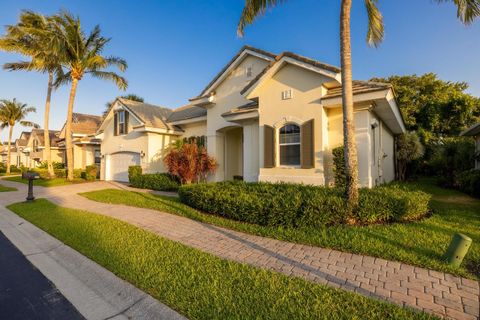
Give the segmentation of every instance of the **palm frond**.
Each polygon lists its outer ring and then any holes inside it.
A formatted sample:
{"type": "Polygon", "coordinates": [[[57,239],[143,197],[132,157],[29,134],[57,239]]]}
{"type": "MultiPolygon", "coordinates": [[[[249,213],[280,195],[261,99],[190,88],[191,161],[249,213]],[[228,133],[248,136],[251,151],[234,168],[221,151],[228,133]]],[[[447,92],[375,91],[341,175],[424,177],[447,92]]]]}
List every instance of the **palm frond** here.
{"type": "Polygon", "coordinates": [[[33,122],[29,121],[19,121],[19,122],[22,126],[29,127],[39,128],[41,127],[37,124],[33,122]]]}
{"type": "Polygon", "coordinates": [[[107,57],[105,60],[108,66],[116,66],[119,70],[123,72],[127,69],[128,65],[126,61],[127,60],[122,59],[122,58],[110,56],[111,57],[107,57]]]}
{"type": "Polygon", "coordinates": [[[53,85],[55,89],[57,89],[61,86],[69,83],[72,79],[71,75],[71,71],[65,73],[60,67],[55,74],[55,79],[53,85]]]}
{"type": "Polygon", "coordinates": [[[122,77],[113,72],[103,71],[93,71],[89,72],[92,76],[100,79],[105,80],[113,81],[120,89],[125,91],[128,86],[128,83],[125,78],[122,77]]]}
{"type": "Polygon", "coordinates": [[[243,37],[245,27],[253,23],[257,17],[264,15],[268,9],[273,7],[286,1],[287,0],[245,0],[245,5],[240,18],[237,28],[237,32],[238,36],[243,37]]]}
{"type": "Polygon", "coordinates": [[[367,10],[368,22],[367,43],[371,46],[377,47],[382,41],[384,37],[384,27],[383,18],[377,6],[378,0],[365,0],[365,5],[367,10]]]}
{"type": "Polygon", "coordinates": [[[468,25],[474,22],[476,18],[480,16],[480,0],[434,0],[438,3],[453,2],[457,8],[457,16],[463,24],[468,25]]]}

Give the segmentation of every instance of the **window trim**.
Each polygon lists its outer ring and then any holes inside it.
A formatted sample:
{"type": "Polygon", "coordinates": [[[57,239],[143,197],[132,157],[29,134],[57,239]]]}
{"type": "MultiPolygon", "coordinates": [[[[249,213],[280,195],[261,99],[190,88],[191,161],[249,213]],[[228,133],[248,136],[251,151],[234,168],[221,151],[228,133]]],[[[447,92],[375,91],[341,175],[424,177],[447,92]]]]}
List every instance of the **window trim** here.
{"type": "Polygon", "coordinates": [[[281,168],[292,168],[297,169],[301,168],[302,161],[301,156],[302,158],[301,146],[302,142],[301,129],[301,125],[295,122],[289,121],[288,121],[279,126],[276,131],[276,146],[277,152],[276,167],[281,168]],[[298,145],[299,147],[299,163],[297,164],[282,164],[281,161],[281,146],[287,146],[290,145],[298,145]],[[299,142],[291,143],[281,143],[280,140],[280,134],[281,129],[287,126],[289,125],[293,125],[299,128],[299,142]]]}
{"type": "Polygon", "coordinates": [[[119,135],[126,135],[125,124],[125,118],[126,120],[125,113],[127,111],[123,110],[119,110],[117,113],[117,128],[116,128],[118,136],[119,135]],[[120,119],[120,115],[123,115],[123,120],[121,123],[120,119]],[[121,126],[123,128],[122,133],[120,130],[121,126]]]}

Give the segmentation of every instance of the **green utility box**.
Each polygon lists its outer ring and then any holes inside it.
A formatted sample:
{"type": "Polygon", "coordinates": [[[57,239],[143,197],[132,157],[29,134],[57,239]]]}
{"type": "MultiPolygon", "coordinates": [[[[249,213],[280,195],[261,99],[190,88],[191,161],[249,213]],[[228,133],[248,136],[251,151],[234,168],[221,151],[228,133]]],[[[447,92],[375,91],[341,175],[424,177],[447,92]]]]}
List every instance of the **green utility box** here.
{"type": "Polygon", "coordinates": [[[472,243],[472,239],[465,235],[460,233],[456,233],[452,238],[452,240],[446,252],[444,257],[447,263],[456,266],[460,266],[472,243]]]}

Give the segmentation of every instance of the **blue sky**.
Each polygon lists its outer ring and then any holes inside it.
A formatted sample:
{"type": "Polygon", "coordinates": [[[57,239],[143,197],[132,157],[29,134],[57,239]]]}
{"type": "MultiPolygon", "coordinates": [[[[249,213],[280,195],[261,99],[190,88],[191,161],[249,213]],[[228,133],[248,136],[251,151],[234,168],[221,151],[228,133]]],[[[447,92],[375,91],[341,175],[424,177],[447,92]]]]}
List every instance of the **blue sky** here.
{"type": "MultiPolygon", "coordinates": [[[[51,15],[62,8],[80,16],[85,30],[90,30],[99,23],[104,35],[113,38],[106,52],[126,59],[129,67],[125,75],[129,82],[127,93],[136,93],[151,103],[174,108],[186,103],[188,98],[196,95],[237,51],[242,45],[247,44],[274,52],[291,51],[335,65],[339,66],[338,21],[340,0],[291,0],[269,12],[252,26],[248,27],[244,38],[236,37],[236,25],[245,0],[205,0],[201,1],[181,0],[160,1],[54,0],[45,1],[31,0],[2,0],[0,4],[0,25],[15,24],[21,9],[28,9],[51,15]]],[[[467,81],[470,85],[469,93],[480,96],[480,22],[465,28],[457,19],[455,7],[450,4],[437,5],[432,0],[380,0],[380,6],[385,19],[386,39],[378,49],[369,48],[365,42],[367,20],[362,0],[356,0],[353,7],[352,23],[353,74],[355,79],[368,79],[374,76],[436,72],[442,80],[467,81]]],[[[41,74],[0,71],[0,98],[14,98],[37,107],[38,111],[31,119],[42,124],[47,77],[41,74]]],[[[79,85],[75,108],[77,112],[101,114],[107,101],[122,93],[113,84],[86,77],[79,85]]],[[[65,120],[69,87],[63,87],[53,93],[51,127],[59,130],[65,120]]],[[[0,64],[16,60],[20,57],[0,52],[0,64]]],[[[2,140],[6,139],[6,132],[2,132],[2,140]]],[[[16,128],[17,135],[22,129],[16,128]]]]}

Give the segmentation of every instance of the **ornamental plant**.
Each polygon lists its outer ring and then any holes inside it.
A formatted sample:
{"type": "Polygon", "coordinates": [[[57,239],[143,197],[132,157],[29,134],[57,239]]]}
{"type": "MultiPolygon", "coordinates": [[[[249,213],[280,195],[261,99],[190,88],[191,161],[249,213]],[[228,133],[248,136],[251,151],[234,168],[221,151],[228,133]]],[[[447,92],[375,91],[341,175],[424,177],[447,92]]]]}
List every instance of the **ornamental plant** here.
{"type": "Polygon", "coordinates": [[[217,167],[216,160],[208,155],[207,150],[203,147],[199,147],[195,141],[173,145],[164,160],[164,162],[170,174],[178,178],[182,184],[189,184],[201,181],[205,181],[208,175],[214,173],[217,167]]]}

